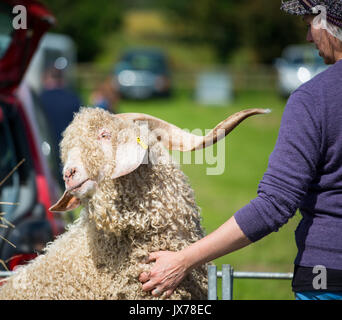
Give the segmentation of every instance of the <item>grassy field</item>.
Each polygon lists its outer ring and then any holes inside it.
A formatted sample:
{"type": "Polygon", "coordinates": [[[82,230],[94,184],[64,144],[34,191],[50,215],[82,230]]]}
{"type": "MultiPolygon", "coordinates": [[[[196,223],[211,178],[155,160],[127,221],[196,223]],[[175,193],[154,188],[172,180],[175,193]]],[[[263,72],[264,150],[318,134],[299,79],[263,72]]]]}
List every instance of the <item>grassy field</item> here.
{"type": "MultiPolygon", "coordinates": [[[[215,167],[215,165],[197,164],[181,165],[188,177],[196,195],[197,202],[201,209],[203,219],[202,223],[207,233],[210,233],[256,196],[257,187],[267,167],[268,158],[273,149],[277,137],[282,113],[286,101],[279,98],[276,92],[259,91],[237,92],[234,101],[231,105],[223,107],[204,106],[196,104],[187,92],[178,92],[172,99],[164,100],[160,99],[143,102],[135,101],[121,101],[120,106],[120,112],[139,112],[146,113],[159,117],[180,127],[192,130],[196,128],[205,129],[210,129],[229,115],[243,109],[258,107],[272,109],[272,114],[255,116],[246,120],[241,124],[225,139],[225,172],[220,175],[206,175],[207,167],[215,167]]],[[[294,230],[300,219],[298,214],[277,232],[270,235],[246,248],[218,259],[214,261],[218,268],[223,264],[231,264],[235,270],[244,271],[292,272],[296,249],[294,238],[294,230]]],[[[234,299],[293,299],[290,280],[254,280],[236,279],[234,283],[234,299]]]]}

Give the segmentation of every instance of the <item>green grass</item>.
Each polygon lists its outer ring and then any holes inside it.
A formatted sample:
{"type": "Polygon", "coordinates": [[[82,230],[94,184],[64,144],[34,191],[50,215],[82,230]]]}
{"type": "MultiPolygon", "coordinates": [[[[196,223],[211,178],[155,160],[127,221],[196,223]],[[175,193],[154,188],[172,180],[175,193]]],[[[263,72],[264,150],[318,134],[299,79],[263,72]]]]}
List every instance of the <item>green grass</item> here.
{"type": "MultiPolygon", "coordinates": [[[[196,195],[197,202],[200,207],[203,219],[202,223],[207,233],[212,232],[243,206],[256,197],[257,187],[267,167],[268,158],[275,144],[285,101],[279,98],[275,92],[259,91],[237,92],[233,104],[223,107],[213,107],[200,105],[193,101],[190,94],[186,92],[178,92],[172,99],[164,100],[160,99],[143,102],[135,101],[121,101],[120,106],[120,112],[138,112],[147,113],[161,118],[182,128],[195,129],[210,129],[229,115],[240,110],[253,107],[268,108],[272,109],[272,114],[255,116],[246,120],[235,129],[225,140],[225,172],[221,175],[206,175],[206,169],[211,166],[205,164],[201,165],[195,164],[183,165],[182,168],[189,178],[196,195]]],[[[218,259],[214,261],[220,270],[222,264],[231,264],[235,270],[244,271],[292,272],[296,249],[294,238],[294,230],[299,221],[299,216],[297,215],[277,232],[270,235],[246,248],[218,259]]],[[[293,294],[291,290],[291,282],[287,280],[254,280],[236,279],[234,283],[234,299],[293,299],[293,294]]]]}

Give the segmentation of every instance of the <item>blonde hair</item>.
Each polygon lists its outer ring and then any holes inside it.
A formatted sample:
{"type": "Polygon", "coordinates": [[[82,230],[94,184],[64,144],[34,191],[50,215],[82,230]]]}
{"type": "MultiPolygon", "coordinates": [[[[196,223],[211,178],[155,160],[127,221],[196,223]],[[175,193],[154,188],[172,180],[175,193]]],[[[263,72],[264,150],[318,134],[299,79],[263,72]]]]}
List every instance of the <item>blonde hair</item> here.
{"type": "Polygon", "coordinates": [[[313,13],[317,13],[316,17],[313,20],[313,24],[314,28],[319,29],[323,29],[327,30],[328,33],[342,42],[342,28],[328,21],[327,16],[327,10],[325,6],[323,5],[318,5],[312,8],[313,13]]]}

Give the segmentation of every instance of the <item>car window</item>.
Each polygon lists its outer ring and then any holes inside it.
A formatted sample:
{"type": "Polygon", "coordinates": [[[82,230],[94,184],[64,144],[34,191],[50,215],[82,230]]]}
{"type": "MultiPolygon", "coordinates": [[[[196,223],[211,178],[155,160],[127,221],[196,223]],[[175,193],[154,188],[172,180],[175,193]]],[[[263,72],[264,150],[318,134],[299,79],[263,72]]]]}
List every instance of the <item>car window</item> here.
{"type": "Polygon", "coordinates": [[[9,6],[5,4],[1,3],[0,4],[0,59],[4,56],[11,43],[13,29],[12,24],[12,16],[10,13],[9,6]]]}
{"type": "Polygon", "coordinates": [[[124,61],[129,64],[135,69],[138,70],[150,70],[156,72],[161,72],[165,70],[165,61],[160,56],[154,55],[145,54],[141,53],[142,54],[136,53],[138,54],[129,54],[124,57],[123,60],[124,61]]]}
{"type": "MultiPolygon", "coordinates": [[[[0,181],[3,181],[15,166],[17,164],[16,153],[9,125],[4,112],[0,106],[0,155],[1,153],[0,162],[0,181]]],[[[16,203],[18,199],[19,193],[19,188],[20,184],[19,173],[15,171],[0,187],[0,202],[7,202],[16,203]]],[[[9,215],[15,210],[15,206],[12,205],[0,204],[0,212],[4,212],[9,215]]]]}

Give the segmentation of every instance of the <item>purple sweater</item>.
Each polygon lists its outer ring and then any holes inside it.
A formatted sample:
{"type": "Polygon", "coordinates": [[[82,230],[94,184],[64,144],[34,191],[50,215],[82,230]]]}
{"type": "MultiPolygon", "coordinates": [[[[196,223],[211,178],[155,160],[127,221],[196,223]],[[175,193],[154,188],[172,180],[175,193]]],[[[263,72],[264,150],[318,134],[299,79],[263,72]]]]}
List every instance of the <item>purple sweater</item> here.
{"type": "Polygon", "coordinates": [[[323,265],[328,268],[342,270],[342,59],[328,69],[300,87],[290,97],[284,111],[277,141],[274,149],[270,156],[267,170],[258,187],[258,197],[235,213],[235,219],[246,236],[254,242],[272,232],[277,230],[289,220],[299,209],[303,217],[295,232],[298,254],[295,260],[295,264],[310,267],[317,265],[323,265]]]}

